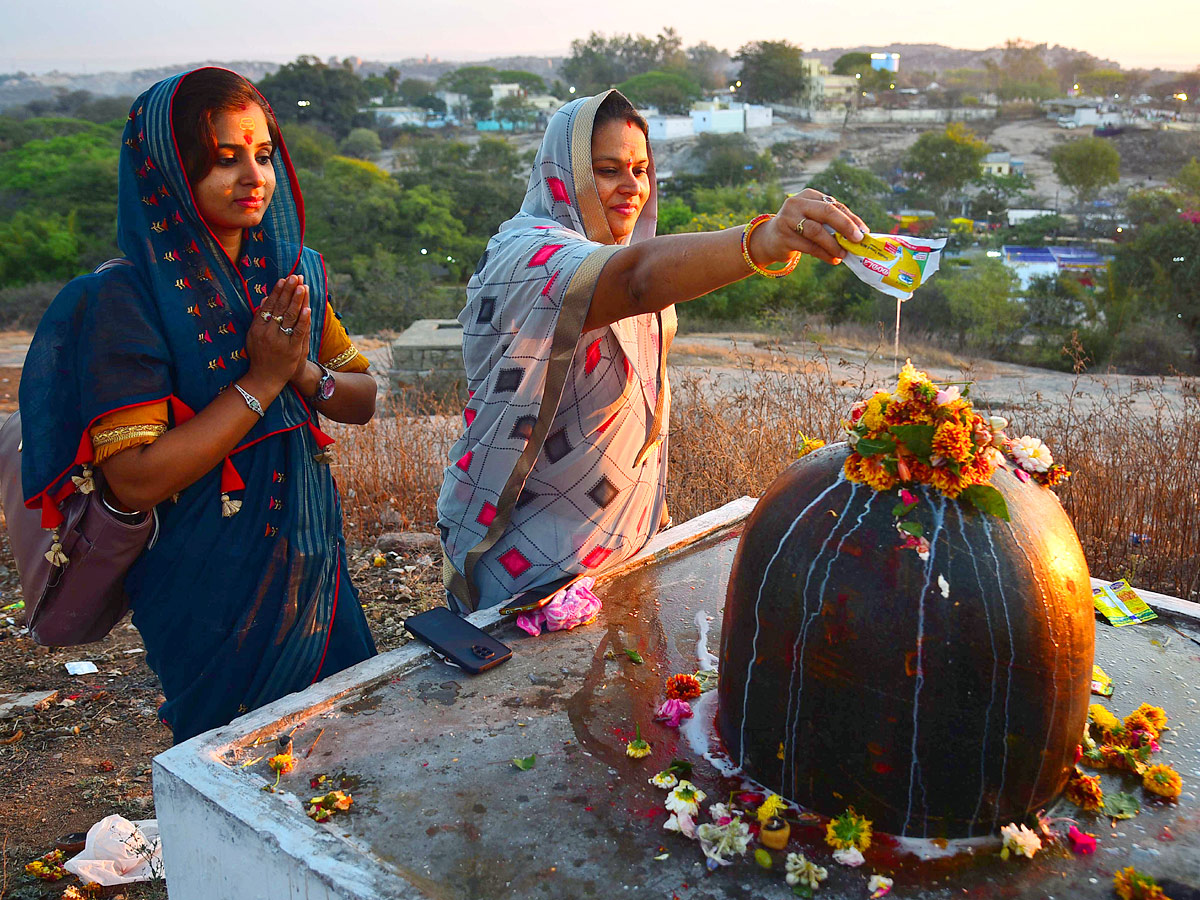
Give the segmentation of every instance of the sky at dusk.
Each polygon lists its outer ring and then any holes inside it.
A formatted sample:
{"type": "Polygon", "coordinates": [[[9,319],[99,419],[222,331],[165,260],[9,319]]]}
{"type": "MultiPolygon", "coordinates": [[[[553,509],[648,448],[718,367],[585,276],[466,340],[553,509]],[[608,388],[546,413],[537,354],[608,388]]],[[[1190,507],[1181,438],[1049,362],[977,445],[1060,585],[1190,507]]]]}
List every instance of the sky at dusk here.
{"type": "Polygon", "coordinates": [[[732,52],[748,40],[785,39],[808,49],[890,43],[936,43],[980,50],[1016,38],[1074,47],[1129,67],[1192,69],[1200,65],[1200,23],[1195,0],[1147,0],[1139,5],[1111,0],[1007,0],[992,3],[963,0],[933,0],[820,3],[810,0],[762,0],[736,4],[723,0],[647,0],[637,3],[589,2],[556,4],[541,0],[260,0],[244,4],[131,0],[0,0],[0,70],[91,72],[172,65],[205,60],[290,60],[303,53],[393,61],[427,55],[447,60],[473,60],[508,55],[565,56],[571,41],[592,32],[655,34],[664,27],[675,27],[686,46],[705,41],[732,52]]]}

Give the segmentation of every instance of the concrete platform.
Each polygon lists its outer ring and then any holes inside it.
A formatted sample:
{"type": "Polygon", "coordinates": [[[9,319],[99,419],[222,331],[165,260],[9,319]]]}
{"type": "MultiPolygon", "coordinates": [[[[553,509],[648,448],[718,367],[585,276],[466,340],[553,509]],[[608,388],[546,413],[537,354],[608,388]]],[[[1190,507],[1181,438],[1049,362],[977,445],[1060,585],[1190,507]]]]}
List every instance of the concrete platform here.
{"type": "MultiPolygon", "coordinates": [[[[664,794],[646,783],[676,756],[695,763],[694,781],[715,800],[738,787],[683,737],[651,720],[668,675],[713,665],[728,574],[742,522],[754,503],[747,498],[661,534],[643,554],[606,578],[597,590],[606,606],[597,623],[569,633],[530,638],[509,624],[494,632],[514,649],[512,661],[474,678],[433,659],[415,643],[385,655],[163,753],[155,759],[154,784],[171,900],[230,898],[615,898],[786,898],[782,853],[767,872],[750,859],[709,875],[697,843],[662,831],[664,794]],[[348,775],[355,801],[352,811],[319,826],[305,816],[300,802],[315,794],[308,780],[318,773],[348,775]],[[262,791],[274,778],[265,765],[276,735],[294,728],[298,766],[274,794],[262,791]],[[634,762],[623,753],[636,725],[653,745],[653,756],[634,762]],[[518,771],[510,760],[535,754],[538,760],[530,771],[518,771]],[[632,663],[625,650],[638,650],[644,663],[632,663]]],[[[802,849],[831,872],[818,897],[863,898],[872,871],[895,877],[895,897],[991,897],[1110,898],[1112,872],[1126,865],[1194,887],[1200,886],[1200,686],[1200,622],[1162,609],[1160,621],[1117,629],[1097,624],[1097,660],[1113,677],[1117,692],[1107,706],[1124,715],[1145,700],[1165,708],[1172,721],[1158,761],[1172,763],[1184,778],[1184,794],[1175,805],[1144,800],[1142,815],[1124,822],[1080,821],[1101,840],[1096,856],[1074,858],[1055,850],[1031,860],[1001,862],[997,842],[943,847],[877,835],[862,870],[833,865],[818,822],[803,826],[789,849],[802,849]]],[[[1130,779],[1104,774],[1105,791],[1144,792],[1130,779]]],[[[715,693],[696,703],[698,724],[712,720],[715,693]]],[[[495,615],[484,613],[475,621],[495,628],[495,615]]],[[[1074,815],[1076,809],[1064,803],[1051,814],[1074,815]]]]}

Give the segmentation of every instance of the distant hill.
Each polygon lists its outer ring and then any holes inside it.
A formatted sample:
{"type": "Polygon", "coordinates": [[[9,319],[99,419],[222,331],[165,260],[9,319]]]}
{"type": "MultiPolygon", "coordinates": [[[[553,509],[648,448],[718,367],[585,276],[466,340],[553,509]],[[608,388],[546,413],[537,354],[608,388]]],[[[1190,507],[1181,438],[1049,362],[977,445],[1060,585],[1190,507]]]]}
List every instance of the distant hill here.
{"type": "MultiPolygon", "coordinates": [[[[255,81],[276,71],[280,63],[261,61],[206,61],[164,67],[141,69],[129,72],[106,72],[82,74],[55,72],[31,75],[0,74],[0,111],[32,101],[53,97],[57,92],[85,90],[97,96],[136,96],[154,83],[175,73],[207,65],[229,68],[255,81]]],[[[400,71],[401,76],[434,80],[446,72],[467,65],[490,66],[499,70],[515,69],[529,71],[552,81],[563,58],[518,56],[499,58],[469,63],[427,59],[407,59],[393,62],[354,60],[357,71],[366,74],[381,74],[392,65],[400,71]]]]}
{"type": "MultiPolygon", "coordinates": [[[[994,47],[982,50],[959,49],[937,44],[892,44],[807,50],[804,55],[816,58],[830,66],[842,55],[853,52],[899,52],[901,71],[926,71],[938,74],[956,68],[983,68],[986,60],[999,62],[1004,52],[1004,47],[994,47]]],[[[1052,68],[1062,62],[1079,57],[1089,57],[1093,59],[1097,67],[1121,69],[1117,61],[1097,58],[1084,51],[1055,45],[1047,48],[1044,57],[1047,64],[1052,68]]]]}

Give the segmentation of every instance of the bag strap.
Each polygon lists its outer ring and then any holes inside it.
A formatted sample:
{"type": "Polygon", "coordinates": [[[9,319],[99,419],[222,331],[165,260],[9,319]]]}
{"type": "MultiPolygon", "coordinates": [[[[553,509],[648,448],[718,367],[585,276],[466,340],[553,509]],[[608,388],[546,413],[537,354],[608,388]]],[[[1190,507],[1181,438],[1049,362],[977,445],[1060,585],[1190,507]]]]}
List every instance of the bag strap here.
{"type": "Polygon", "coordinates": [[[123,258],[112,258],[102,263],[95,268],[93,273],[98,274],[113,268],[120,266],[131,266],[135,265],[130,260],[123,258]]]}

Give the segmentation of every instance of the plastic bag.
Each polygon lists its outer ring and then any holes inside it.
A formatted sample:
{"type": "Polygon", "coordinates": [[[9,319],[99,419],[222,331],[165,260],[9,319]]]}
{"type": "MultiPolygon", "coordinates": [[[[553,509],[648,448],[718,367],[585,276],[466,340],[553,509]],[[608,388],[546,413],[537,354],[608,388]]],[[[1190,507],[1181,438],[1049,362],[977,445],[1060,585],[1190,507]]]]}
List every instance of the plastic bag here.
{"type": "Polygon", "coordinates": [[[946,239],[924,239],[868,233],[859,244],[853,243],[835,231],[834,236],[847,253],[842,262],[861,280],[884,293],[902,300],[910,299],[914,291],[938,270],[940,263],[940,254],[946,243],[946,239]]]}
{"type": "Polygon", "coordinates": [[[110,815],[93,825],[88,831],[84,850],[63,865],[83,883],[96,882],[106,887],[163,877],[163,864],[157,819],[132,822],[118,815],[110,815]]]}

